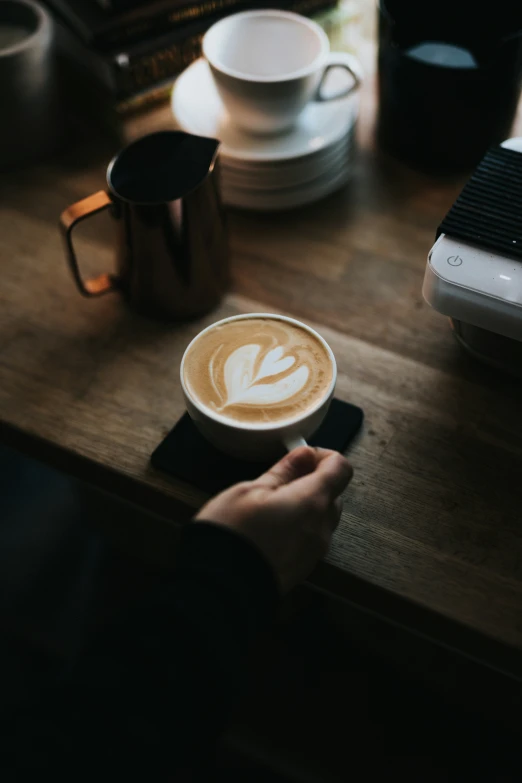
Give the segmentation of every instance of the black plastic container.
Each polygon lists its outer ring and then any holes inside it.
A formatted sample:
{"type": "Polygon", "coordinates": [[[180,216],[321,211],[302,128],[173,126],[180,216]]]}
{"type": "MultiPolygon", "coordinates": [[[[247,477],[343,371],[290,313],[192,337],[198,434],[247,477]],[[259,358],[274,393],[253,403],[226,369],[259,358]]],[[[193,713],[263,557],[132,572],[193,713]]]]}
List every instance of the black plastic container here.
{"type": "Polygon", "coordinates": [[[379,109],[377,129],[378,141],[382,148],[416,168],[443,173],[470,169],[481,159],[488,147],[509,137],[520,94],[522,75],[522,2],[518,0],[498,0],[486,9],[469,0],[381,0],[379,8],[379,109]]]}

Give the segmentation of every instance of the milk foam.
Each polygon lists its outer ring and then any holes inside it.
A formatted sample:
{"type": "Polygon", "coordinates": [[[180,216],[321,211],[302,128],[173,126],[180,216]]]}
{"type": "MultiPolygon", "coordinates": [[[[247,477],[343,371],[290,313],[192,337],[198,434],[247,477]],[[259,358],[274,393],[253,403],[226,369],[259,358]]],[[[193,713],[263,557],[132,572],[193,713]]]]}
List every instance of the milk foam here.
{"type": "Polygon", "coordinates": [[[303,389],[310,374],[309,366],[303,365],[289,373],[296,360],[293,356],[283,356],[283,346],[276,346],[265,355],[257,372],[255,369],[257,360],[262,350],[262,345],[250,344],[238,348],[230,354],[225,363],[224,372],[224,380],[226,391],[226,400],[223,408],[235,404],[262,406],[286,401],[303,389]],[[264,384],[259,382],[265,378],[264,384]]]}

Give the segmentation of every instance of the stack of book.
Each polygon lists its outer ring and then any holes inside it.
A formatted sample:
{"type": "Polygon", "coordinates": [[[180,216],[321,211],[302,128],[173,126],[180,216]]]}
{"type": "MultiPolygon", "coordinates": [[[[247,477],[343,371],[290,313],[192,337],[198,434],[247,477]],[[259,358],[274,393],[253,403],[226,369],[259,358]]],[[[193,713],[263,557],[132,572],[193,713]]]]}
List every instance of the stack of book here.
{"type": "Polygon", "coordinates": [[[88,83],[120,111],[131,110],[165,95],[174,77],[201,54],[201,41],[204,33],[216,20],[228,14],[253,8],[278,8],[308,15],[313,15],[335,5],[337,0],[236,0],[44,0],[53,15],[56,25],[58,49],[67,66],[74,65],[69,74],[72,78],[82,77],[82,87],[88,83]]]}

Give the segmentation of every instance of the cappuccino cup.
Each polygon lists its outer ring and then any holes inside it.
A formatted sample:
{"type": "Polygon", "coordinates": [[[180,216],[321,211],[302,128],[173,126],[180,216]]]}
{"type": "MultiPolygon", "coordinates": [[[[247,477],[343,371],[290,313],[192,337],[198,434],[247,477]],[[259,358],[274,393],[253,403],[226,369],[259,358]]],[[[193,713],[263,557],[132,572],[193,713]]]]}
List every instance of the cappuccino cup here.
{"type": "Polygon", "coordinates": [[[292,318],[268,313],[253,313],[223,319],[206,328],[191,341],[182,358],[180,372],[182,389],[187,409],[195,425],[210,442],[225,453],[250,460],[266,460],[279,457],[284,451],[306,444],[306,439],[317,430],[325,417],[334,393],[337,371],[335,358],[329,345],[314,329],[292,318]]]}
{"type": "Polygon", "coordinates": [[[232,122],[243,130],[255,134],[277,134],[291,129],[308,102],[312,100],[321,101],[336,99],[346,96],[359,87],[361,79],[361,69],[357,59],[346,53],[330,53],[328,37],[321,27],[309,19],[294,13],[274,10],[259,10],[239,13],[223,18],[209,29],[203,39],[203,53],[210,67],[216,87],[232,122]],[[335,67],[345,68],[353,78],[345,89],[333,95],[323,95],[323,88],[328,72],[335,67]]]}

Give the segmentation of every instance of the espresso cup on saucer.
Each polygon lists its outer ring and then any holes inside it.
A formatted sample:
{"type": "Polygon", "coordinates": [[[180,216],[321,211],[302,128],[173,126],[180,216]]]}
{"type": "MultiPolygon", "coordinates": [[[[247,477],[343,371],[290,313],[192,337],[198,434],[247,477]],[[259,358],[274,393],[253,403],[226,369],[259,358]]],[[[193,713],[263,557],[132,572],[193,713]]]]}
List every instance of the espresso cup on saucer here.
{"type": "Polygon", "coordinates": [[[291,129],[307,103],[312,100],[323,101],[345,97],[359,86],[361,79],[360,65],[354,57],[346,53],[330,53],[328,37],[321,27],[309,19],[294,13],[274,10],[245,11],[226,17],[214,24],[203,38],[203,53],[209,64],[217,89],[232,122],[245,131],[257,134],[277,134],[291,129]],[[328,72],[337,66],[346,69],[352,78],[346,88],[335,94],[324,94],[323,88],[328,72]]]}
{"type": "Polygon", "coordinates": [[[263,313],[253,313],[224,319],[213,324],[202,331],[189,344],[183,356],[180,371],[182,388],[188,412],[200,432],[214,445],[226,454],[250,460],[265,460],[278,457],[283,452],[304,444],[319,427],[326,415],[334,393],[337,371],[334,354],[324,339],[307,325],[286,316],[263,313]]]}

